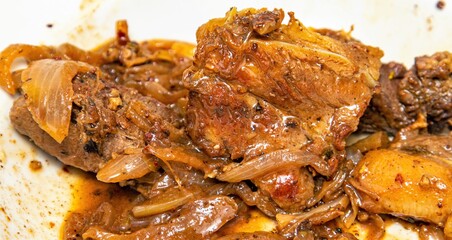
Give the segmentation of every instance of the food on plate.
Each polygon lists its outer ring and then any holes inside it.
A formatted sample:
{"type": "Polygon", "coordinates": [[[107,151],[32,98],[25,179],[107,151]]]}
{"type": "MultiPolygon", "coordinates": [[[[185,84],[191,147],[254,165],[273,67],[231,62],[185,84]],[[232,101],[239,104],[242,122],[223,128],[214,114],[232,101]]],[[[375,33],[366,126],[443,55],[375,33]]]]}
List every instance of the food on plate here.
{"type": "MultiPolygon", "coordinates": [[[[2,53],[3,59],[11,59],[18,56],[9,52],[13,47],[17,53],[22,49],[35,48],[48,52],[43,59],[34,61],[21,74],[21,82],[6,85],[20,87],[23,94],[15,102],[10,114],[14,127],[20,132],[30,137],[37,145],[66,164],[88,171],[96,172],[104,166],[101,175],[116,167],[115,163],[104,164],[109,160],[114,159],[126,166],[129,172],[123,172],[114,179],[105,179],[105,181],[120,181],[139,177],[154,169],[154,158],[140,153],[147,142],[158,136],[171,135],[172,139],[183,141],[182,119],[183,97],[189,92],[180,85],[181,72],[191,63],[192,44],[162,40],[144,42],[140,44],[128,41],[127,32],[123,29],[125,23],[119,21],[117,32],[121,37],[100,47],[97,51],[85,52],[78,50],[83,57],[68,54],[60,50],[53,50],[49,47],[35,47],[20,45],[12,45],[2,53]]],[[[25,55],[26,60],[31,60],[25,55]]]]}
{"type": "Polygon", "coordinates": [[[369,226],[368,235],[377,238],[384,236],[386,214],[418,222],[420,236],[452,237],[451,197],[451,94],[450,89],[452,65],[450,53],[445,52],[417,58],[414,67],[409,70],[399,63],[381,64],[382,51],[375,47],[366,46],[346,32],[304,27],[291,12],[285,25],[283,10],[251,9],[238,10],[233,7],[224,18],[211,19],[197,30],[197,46],[179,41],[153,40],[138,43],[129,39],[127,22],[118,21],[115,39],[91,51],[82,50],[68,44],[57,47],[21,45],[11,45],[0,54],[0,85],[9,93],[20,92],[10,112],[11,121],[17,131],[27,136],[38,146],[64,163],[93,173],[99,181],[120,185],[124,192],[107,194],[105,200],[96,208],[71,213],[66,220],[62,238],[67,239],[318,239],[326,238],[355,239],[353,230],[357,225],[369,226]],[[347,147],[346,140],[359,128],[360,132],[374,132],[347,147]],[[29,64],[25,70],[10,71],[15,59],[24,57],[29,64]]]}
{"type": "Polygon", "coordinates": [[[377,84],[382,53],[379,49],[363,45],[345,33],[328,31],[317,31],[305,27],[290,13],[289,24],[282,24],[285,13],[281,10],[267,11],[251,10],[237,11],[233,8],[225,18],[212,20],[200,27],[197,32],[197,48],[192,66],[185,72],[184,83],[190,91],[186,115],[188,132],[194,143],[210,156],[231,158],[235,163],[226,165],[216,177],[222,181],[233,182],[251,180],[263,194],[271,198],[280,208],[290,212],[297,212],[307,207],[307,201],[314,196],[314,181],[308,167],[325,176],[332,176],[344,156],[345,138],[355,130],[377,84]]]}

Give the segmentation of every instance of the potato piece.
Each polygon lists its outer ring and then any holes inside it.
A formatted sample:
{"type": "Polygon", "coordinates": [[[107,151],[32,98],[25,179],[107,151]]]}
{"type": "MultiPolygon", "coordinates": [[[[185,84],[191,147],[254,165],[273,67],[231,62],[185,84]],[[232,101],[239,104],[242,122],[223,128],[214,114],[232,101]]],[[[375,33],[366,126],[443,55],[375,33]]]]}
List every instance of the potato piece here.
{"type": "Polygon", "coordinates": [[[396,150],[375,150],[367,153],[359,163],[354,171],[351,181],[354,186],[359,190],[362,200],[361,207],[370,212],[377,213],[385,213],[407,218],[413,218],[434,223],[442,227],[446,225],[447,218],[452,216],[452,165],[436,159],[431,159],[421,156],[410,155],[396,150]]]}

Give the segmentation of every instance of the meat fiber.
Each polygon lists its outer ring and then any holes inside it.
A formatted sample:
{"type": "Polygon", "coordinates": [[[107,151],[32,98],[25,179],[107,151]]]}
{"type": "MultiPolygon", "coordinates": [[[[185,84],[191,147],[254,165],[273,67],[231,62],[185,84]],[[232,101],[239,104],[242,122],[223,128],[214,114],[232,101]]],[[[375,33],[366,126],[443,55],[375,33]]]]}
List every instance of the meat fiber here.
{"type": "Polygon", "coordinates": [[[448,52],[439,52],[429,56],[420,56],[415,59],[415,63],[412,68],[408,70],[401,64],[393,62],[383,65],[380,76],[381,90],[373,98],[360,123],[359,127],[361,131],[370,132],[384,130],[393,134],[399,130],[410,125],[415,122],[420,113],[427,118],[430,132],[435,133],[439,133],[449,131],[452,125],[452,54],[448,52]]]}
{"type": "MultiPolygon", "coordinates": [[[[204,152],[213,157],[226,157],[244,163],[270,152],[282,150],[308,152],[317,156],[316,164],[324,165],[322,173],[328,175],[334,173],[340,160],[343,156],[346,137],[356,129],[360,118],[368,104],[378,82],[381,50],[364,45],[353,39],[346,33],[311,29],[304,26],[289,12],[290,18],[288,25],[282,24],[284,11],[276,9],[272,11],[248,9],[239,12],[233,8],[227,14],[225,18],[213,19],[199,28],[197,32],[197,47],[193,66],[186,71],[184,76],[185,86],[190,90],[186,118],[188,123],[187,130],[192,139],[204,152]]],[[[287,202],[279,197],[286,196],[292,203],[297,204],[305,200],[294,196],[311,196],[313,189],[302,185],[313,181],[309,177],[299,177],[290,166],[287,174],[285,169],[278,169],[279,174],[290,176],[292,184],[286,183],[272,187],[266,186],[269,195],[281,202],[287,202]],[[311,192],[306,194],[301,191],[311,192]]],[[[280,181],[277,173],[273,178],[269,177],[256,183],[280,181]]],[[[227,172],[232,166],[228,166],[223,171],[227,172]]],[[[281,159],[267,159],[276,162],[281,159]]]]}

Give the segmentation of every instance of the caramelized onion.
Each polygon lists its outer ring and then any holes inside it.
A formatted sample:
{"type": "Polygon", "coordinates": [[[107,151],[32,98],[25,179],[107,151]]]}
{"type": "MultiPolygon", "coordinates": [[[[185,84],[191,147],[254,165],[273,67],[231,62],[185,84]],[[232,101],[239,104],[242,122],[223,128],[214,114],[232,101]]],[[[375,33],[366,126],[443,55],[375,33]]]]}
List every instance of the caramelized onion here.
{"type": "Polygon", "coordinates": [[[217,238],[217,240],[236,240],[240,239],[241,240],[283,240],[287,239],[275,233],[260,231],[262,232],[245,232],[235,233],[224,236],[217,238]]]}
{"type": "Polygon", "coordinates": [[[11,68],[14,61],[22,56],[27,62],[31,62],[37,60],[53,58],[56,59],[70,59],[84,62],[98,66],[103,60],[101,54],[97,52],[85,51],[74,46],[66,43],[57,48],[45,46],[36,46],[24,44],[13,44],[4,49],[0,54],[0,86],[6,91],[11,94],[15,94],[16,90],[20,88],[21,82],[15,82],[12,77],[11,68]]]}
{"type": "Polygon", "coordinates": [[[446,230],[443,232],[441,228],[437,226],[433,225],[423,225],[421,226],[420,226],[418,231],[419,233],[419,239],[422,240],[445,239],[446,239],[445,234],[446,230]]]}
{"type": "Polygon", "coordinates": [[[274,217],[278,211],[273,201],[269,200],[267,196],[264,195],[261,191],[257,191],[253,192],[249,186],[244,182],[237,183],[220,183],[213,186],[207,191],[211,195],[234,195],[239,196],[246,205],[251,206],[255,206],[267,216],[274,217]]]}
{"type": "Polygon", "coordinates": [[[156,171],[156,164],[147,156],[140,152],[127,155],[121,155],[108,161],[97,173],[97,179],[103,182],[108,182],[112,183],[124,181],[126,180],[139,178],[143,176],[152,171],[156,171]]]}
{"type": "MultiPolygon", "coordinates": [[[[143,46],[146,46],[147,49],[152,52],[156,50],[165,49],[174,54],[180,56],[190,58],[194,57],[193,56],[195,51],[195,47],[192,43],[162,39],[156,39],[152,40],[149,40],[143,43],[143,46]]],[[[172,58],[166,57],[162,54],[167,52],[159,51],[152,60],[173,60],[174,56],[172,58]]]]}
{"type": "Polygon", "coordinates": [[[369,230],[367,233],[368,236],[372,236],[373,239],[382,239],[382,238],[385,234],[385,223],[381,216],[377,214],[370,214],[364,222],[361,222],[361,224],[369,226],[371,226],[372,227],[368,228],[369,230]]]}
{"type": "Polygon", "coordinates": [[[359,210],[359,205],[361,204],[361,200],[357,191],[351,184],[347,183],[344,186],[344,190],[347,195],[349,198],[351,203],[351,207],[349,207],[345,213],[341,218],[341,220],[346,228],[350,228],[354,222],[358,214],[359,210]]]}
{"type": "Polygon", "coordinates": [[[322,187],[321,189],[315,196],[308,200],[307,206],[310,207],[314,206],[317,203],[327,194],[335,191],[342,186],[343,182],[344,182],[348,175],[347,170],[343,168],[340,168],[335,174],[332,180],[330,181],[324,182],[322,187]]]}
{"type": "Polygon", "coordinates": [[[365,138],[358,141],[349,147],[347,151],[353,152],[357,152],[358,151],[364,154],[365,153],[371,150],[373,150],[381,148],[387,148],[389,144],[389,138],[386,132],[380,131],[370,135],[365,138]]]}
{"type": "Polygon", "coordinates": [[[103,62],[104,64],[104,60],[100,51],[86,51],[68,43],[64,43],[57,48],[58,53],[68,59],[84,62],[96,66],[100,66],[103,62]]]}
{"type": "Polygon", "coordinates": [[[238,182],[243,180],[252,179],[265,175],[267,173],[289,166],[303,166],[310,165],[318,172],[323,175],[330,175],[326,161],[325,161],[316,155],[305,151],[291,151],[287,150],[280,150],[268,153],[241,163],[229,169],[224,169],[224,172],[217,175],[218,180],[230,182],[238,182]]]}
{"type": "Polygon", "coordinates": [[[125,116],[133,123],[140,128],[143,132],[147,132],[151,130],[152,125],[150,121],[148,120],[146,116],[154,117],[153,116],[153,115],[148,114],[149,110],[148,109],[144,104],[144,103],[138,101],[132,100],[129,104],[129,106],[125,113],[125,116]]]}
{"type": "Polygon", "coordinates": [[[215,175],[215,171],[212,167],[207,164],[210,160],[207,156],[202,153],[197,151],[192,147],[175,144],[170,147],[160,147],[152,145],[147,145],[145,148],[145,153],[152,154],[160,159],[165,162],[171,161],[184,163],[196,169],[202,170],[207,176],[212,177],[215,175]]]}
{"type": "Polygon", "coordinates": [[[217,196],[191,201],[183,206],[178,217],[173,219],[167,223],[149,226],[131,233],[117,234],[108,231],[99,226],[91,226],[83,235],[83,239],[104,240],[108,240],[149,239],[157,240],[160,239],[164,240],[189,239],[205,239],[222,227],[222,226],[235,217],[238,209],[236,202],[231,198],[223,196],[217,196]]]}
{"type": "Polygon", "coordinates": [[[194,194],[182,188],[169,188],[165,193],[157,195],[156,197],[150,200],[146,203],[142,205],[136,206],[132,209],[132,212],[135,217],[144,217],[153,215],[171,210],[183,205],[190,201],[194,198],[194,194]]]}
{"type": "Polygon", "coordinates": [[[152,96],[154,98],[163,103],[168,104],[175,103],[179,99],[188,95],[188,90],[184,89],[176,91],[170,91],[163,87],[160,83],[149,81],[144,83],[144,88],[146,95],[152,96]]]}
{"type": "Polygon", "coordinates": [[[72,99],[73,95],[72,80],[75,75],[79,72],[95,71],[96,69],[90,65],[85,63],[68,60],[62,60],[44,59],[32,63],[27,69],[22,72],[22,89],[25,94],[28,108],[35,122],[54,139],[60,144],[68,134],[72,107],[72,99]]]}
{"type": "Polygon", "coordinates": [[[20,87],[20,83],[14,82],[12,76],[11,71],[11,67],[14,61],[15,60],[20,57],[24,57],[27,61],[31,61],[41,59],[53,57],[55,55],[55,51],[53,48],[44,46],[36,46],[21,44],[14,44],[9,46],[0,53],[0,86],[6,91],[11,94],[15,94],[16,90],[20,87]]]}
{"type": "MultiPolygon", "coordinates": [[[[291,233],[295,231],[299,224],[300,224],[306,220],[310,219],[310,218],[318,215],[327,214],[330,212],[334,212],[341,211],[347,207],[349,203],[349,199],[345,194],[335,200],[329,202],[318,207],[312,209],[308,212],[304,212],[300,214],[277,214],[276,219],[278,223],[278,227],[280,228],[282,233],[291,233]]],[[[333,214],[333,219],[335,218],[337,214],[333,214]]],[[[325,219],[322,220],[326,221],[325,219]]]]}

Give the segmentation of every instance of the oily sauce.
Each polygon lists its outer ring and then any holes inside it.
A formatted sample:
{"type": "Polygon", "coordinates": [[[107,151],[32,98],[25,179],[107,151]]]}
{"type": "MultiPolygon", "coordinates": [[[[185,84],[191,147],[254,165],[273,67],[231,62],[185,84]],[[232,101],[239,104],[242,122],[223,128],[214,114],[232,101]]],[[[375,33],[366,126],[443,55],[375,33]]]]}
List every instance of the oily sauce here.
{"type": "Polygon", "coordinates": [[[130,189],[120,187],[118,184],[114,184],[104,183],[97,180],[94,174],[90,173],[87,173],[71,168],[71,171],[74,171],[80,176],[77,181],[71,184],[72,192],[72,201],[69,212],[65,218],[64,223],[61,229],[61,233],[62,239],[82,239],[81,235],[93,220],[91,219],[93,214],[99,207],[102,203],[109,202],[116,209],[125,209],[130,208],[131,204],[138,194],[130,189]]]}

